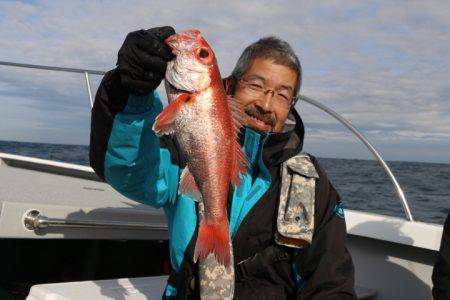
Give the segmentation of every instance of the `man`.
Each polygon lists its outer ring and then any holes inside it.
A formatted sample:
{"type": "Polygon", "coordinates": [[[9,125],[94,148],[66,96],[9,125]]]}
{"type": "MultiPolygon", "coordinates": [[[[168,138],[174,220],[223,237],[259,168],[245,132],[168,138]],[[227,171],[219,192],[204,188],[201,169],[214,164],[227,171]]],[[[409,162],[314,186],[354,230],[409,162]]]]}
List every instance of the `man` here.
{"type": "MultiPolygon", "coordinates": [[[[252,166],[240,188],[229,193],[228,209],[236,275],[235,299],[246,299],[253,297],[260,299],[354,299],[354,272],[351,258],[346,248],[346,230],[342,206],[338,195],[315,158],[302,152],[304,133],[303,123],[294,106],[301,84],[301,69],[299,60],[288,44],[276,38],[270,37],[256,42],[245,49],[226,84],[226,90],[244,105],[247,118],[240,140],[252,166]]],[[[170,26],[130,32],[119,52],[117,68],[106,74],[98,90],[92,116],[90,160],[95,172],[124,195],[136,201],[164,209],[169,225],[170,249],[172,271],[165,293],[166,297],[188,298],[199,296],[198,265],[193,262],[193,252],[197,235],[197,205],[188,197],[177,193],[179,177],[186,164],[175,137],[157,138],[151,129],[155,118],[163,108],[155,89],[165,76],[166,63],[174,57],[163,40],[175,32],[170,26]]]]}

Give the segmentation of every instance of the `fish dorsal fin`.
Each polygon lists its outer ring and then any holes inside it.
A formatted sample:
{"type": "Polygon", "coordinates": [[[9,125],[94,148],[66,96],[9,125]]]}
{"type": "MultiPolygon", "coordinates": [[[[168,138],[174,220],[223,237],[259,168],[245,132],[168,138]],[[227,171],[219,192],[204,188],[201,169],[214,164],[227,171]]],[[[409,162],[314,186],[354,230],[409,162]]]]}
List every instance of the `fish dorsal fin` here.
{"type": "Polygon", "coordinates": [[[170,134],[174,132],[174,122],[178,113],[180,109],[183,104],[191,99],[191,94],[184,93],[179,96],[164,109],[156,118],[152,128],[155,133],[159,136],[167,134],[170,134]]]}
{"type": "Polygon", "coordinates": [[[231,75],[223,79],[222,80],[223,85],[227,94],[231,94],[231,89],[233,80],[233,76],[231,75]]]}
{"type": "Polygon", "coordinates": [[[243,126],[245,118],[245,114],[243,105],[236,99],[230,96],[227,96],[229,106],[231,110],[232,118],[233,122],[233,126],[237,137],[240,131],[243,126]]]}
{"type": "Polygon", "coordinates": [[[234,157],[231,170],[231,183],[235,188],[240,186],[241,183],[240,174],[245,175],[247,171],[245,164],[249,169],[251,165],[249,162],[247,157],[243,151],[241,146],[238,141],[238,135],[240,131],[243,126],[245,118],[245,114],[243,106],[237,99],[228,96],[228,103],[229,103],[232,115],[234,131],[233,141],[234,157]]]}
{"type": "Polygon", "coordinates": [[[245,175],[247,172],[246,165],[249,169],[250,168],[250,164],[247,157],[243,151],[241,146],[236,139],[233,141],[234,147],[234,153],[235,155],[231,170],[231,183],[236,189],[236,187],[240,187],[241,183],[241,181],[240,174],[245,175]]]}
{"type": "Polygon", "coordinates": [[[179,189],[179,194],[188,195],[188,196],[196,201],[201,201],[201,194],[195,181],[193,176],[189,170],[188,166],[186,166],[182,173],[180,178],[179,189]]]}

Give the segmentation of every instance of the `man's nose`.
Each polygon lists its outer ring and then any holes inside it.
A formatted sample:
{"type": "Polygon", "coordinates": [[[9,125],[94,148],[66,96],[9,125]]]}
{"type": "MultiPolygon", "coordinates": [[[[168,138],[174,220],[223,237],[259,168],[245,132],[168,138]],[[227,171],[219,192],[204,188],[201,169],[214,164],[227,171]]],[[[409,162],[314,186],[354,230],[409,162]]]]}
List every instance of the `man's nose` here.
{"type": "Polygon", "coordinates": [[[266,112],[270,112],[272,111],[273,101],[273,91],[268,91],[263,95],[261,96],[258,102],[258,105],[266,112]]]}

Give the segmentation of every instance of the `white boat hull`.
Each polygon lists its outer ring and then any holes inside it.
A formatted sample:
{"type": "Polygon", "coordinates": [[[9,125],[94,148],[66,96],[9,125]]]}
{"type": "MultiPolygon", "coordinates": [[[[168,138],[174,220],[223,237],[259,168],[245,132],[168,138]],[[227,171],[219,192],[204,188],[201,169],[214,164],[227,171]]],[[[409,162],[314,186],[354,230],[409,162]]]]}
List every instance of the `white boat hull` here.
{"type": "MultiPolygon", "coordinates": [[[[138,204],[121,196],[105,183],[98,181],[91,168],[0,153],[0,176],[4,182],[10,182],[7,191],[2,194],[0,200],[0,238],[7,239],[15,238],[30,239],[109,239],[166,240],[168,235],[162,211],[138,204]],[[37,209],[48,217],[63,219],[106,221],[126,222],[132,220],[150,224],[157,223],[157,230],[129,230],[63,227],[42,229],[35,231],[25,228],[23,221],[24,215],[29,209],[37,209]],[[14,179],[18,177],[28,179],[18,185],[14,179]]],[[[431,275],[442,234],[442,226],[419,222],[411,222],[403,219],[349,210],[345,214],[348,232],[348,247],[354,261],[356,272],[356,282],[361,299],[431,299],[431,275]]],[[[156,279],[119,279],[111,281],[91,281],[36,285],[31,290],[28,299],[49,299],[51,293],[54,297],[50,299],[62,299],[54,295],[59,295],[65,299],[81,299],[79,295],[86,295],[85,299],[111,299],[105,286],[124,294],[119,299],[137,299],[141,291],[161,295],[166,279],[158,276],[156,279]],[[139,288],[135,285],[146,284],[151,281],[152,289],[139,288]],[[135,293],[126,288],[118,288],[125,283],[134,287],[135,293]],[[77,297],[70,296],[75,290],[77,297]]]]}

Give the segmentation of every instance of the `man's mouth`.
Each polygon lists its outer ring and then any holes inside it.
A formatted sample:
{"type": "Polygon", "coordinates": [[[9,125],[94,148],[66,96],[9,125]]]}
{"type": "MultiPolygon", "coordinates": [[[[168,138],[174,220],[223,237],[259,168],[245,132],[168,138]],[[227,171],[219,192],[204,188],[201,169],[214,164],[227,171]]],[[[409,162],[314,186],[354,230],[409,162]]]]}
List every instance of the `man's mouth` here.
{"type": "Polygon", "coordinates": [[[245,110],[245,112],[247,116],[246,120],[247,126],[257,130],[259,131],[268,132],[273,131],[275,124],[275,122],[272,116],[267,114],[262,114],[257,111],[257,110],[250,108],[245,110]]]}

